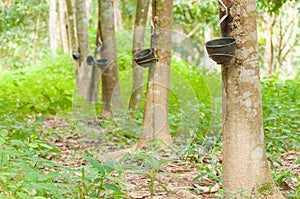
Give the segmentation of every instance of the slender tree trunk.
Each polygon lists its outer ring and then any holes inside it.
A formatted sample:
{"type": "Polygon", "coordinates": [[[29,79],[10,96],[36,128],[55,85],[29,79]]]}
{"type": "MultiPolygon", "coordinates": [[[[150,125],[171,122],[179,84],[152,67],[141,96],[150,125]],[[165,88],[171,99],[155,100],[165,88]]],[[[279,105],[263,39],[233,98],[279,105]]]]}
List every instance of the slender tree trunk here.
{"type": "MultiPolygon", "coordinates": [[[[99,1],[98,6],[98,23],[96,39],[95,43],[96,45],[95,54],[94,54],[96,59],[101,59],[101,47],[103,39],[102,31],[101,18],[101,6],[99,1]]],[[[94,70],[93,78],[91,79],[95,82],[93,83],[95,86],[95,90],[93,98],[96,103],[98,101],[100,88],[99,89],[100,84],[100,80],[101,76],[102,76],[101,71],[97,66],[94,70]]]]}
{"type": "Polygon", "coordinates": [[[272,17],[268,12],[266,17],[267,21],[265,21],[266,26],[265,29],[265,34],[266,42],[264,52],[264,59],[265,69],[267,73],[268,76],[272,75],[273,73],[274,52],[273,35],[273,30],[276,20],[276,15],[272,15],[272,17]]]}
{"type": "Polygon", "coordinates": [[[57,16],[56,9],[56,0],[49,0],[49,33],[49,45],[51,50],[56,53],[57,47],[57,42],[56,25],[57,16]]]}
{"type": "Polygon", "coordinates": [[[117,31],[121,31],[123,30],[122,15],[120,7],[120,0],[114,0],[114,14],[115,30],[117,31]]]}
{"type": "Polygon", "coordinates": [[[87,65],[86,60],[87,57],[90,53],[90,48],[88,36],[88,23],[86,13],[86,5],[85,1],[79,0],[75,0],[76,14],[76,18],[77,36],[79,45],[80,59],[80,65],[78,77],[78,92],[79,96],[87,98],[89,97],[90,87],[91,67],[87,65]]]}
{"type": "MultiPolygon", "coordinates": [[[[68,19],[69,41],[71,48],[71,53],[75,53],[78,52],[78,44],[76,34],[76,29],[74,17],[75,17],[74,14],[73,2],[75,1],[70,0],[66,0],[67,10],[68,19]]],[[[76,78],[76,85],[78,85],[78,75],[79,63],[76,61],[74,61],[74,70],[76,78]]]]}
{"type": "Polygon", "coordinates": [[[172,139],[169,133],[168,120],[169,89],[170,87],[170,66],[171,56],[172,34],[172,13],[173,1],[156,0],[156,14],[154,18],[155,34],[155,43],[154,41],[155,54],[157,55],[158,61],[157,63],[149,68],[148,84],[146,96],[146,101],[143,122],[142,135],[137,146],[140,147],[148,146],[148,141],[153,140],[158,138],[165,141],[168,145],[172,143],[172,139]]]}
{"type": "MultiPolygon", "coordinates": [[[[144,45],[145,27],[147,23],[148,12],[149,8],[149,0],[138,0],[136,11],[135,26],[134,30],[132,54],[133,54],[142,49],[143,49],[144,45]]],[[[131,96],[129,104],[129,109],[132,113],[140,109],[140,105],[143,94],[144,82],[144,70],[141,66],[140,68],[133,60],[132,65],[133,74],[132,81],[132,89],[131,96]]]]}
{"type": "MultiPolygon", "coordinates": [[[[251,0],[247,1],[241,0],[227,0],[226,3],[230,10],[228,18],[221,24],[221,32],[224,37],[231,36],[237,40],[237,45],[236,56],[230,63],[222,65],[223,94],[223,164],[224,198],[243,198],[246,196],[253,198],[266,198],[279,199],[283,197],[274,184],[271,176],[264,145],[264,140],[260,86],[257,31],[256,18],[256,0],[251,0]],[[241,193],[237,195],[232,194],[241,193]]],[[[221,17],[225,14],[224,9],[220,9],[221,17]]]]}
{"type": "Polygon", "coordinates": [[[59,0],[59,25],[61,41],[63,49],[63,52],[66,53],[68,52],[68,48],[67,31],[66,26],[65,15],[66,11],[65,4],[64,0],[59,0]]]}
{"type": "Polygon", "coordinates": [[[118,77],[117,54],[115,33],[114,20],[114,13],[113,0],[99,0],[101,16],[101,21],[103,41],[103,48],[101,49],[101,53],[102,57],[109,60],[109,65],[103,73],[102,76],[102,116],[107,118],[112,116],[112,105],[118,108],[122,107],[122,102],[118,77]]]}
{"type": "Polygon", "coordinates": [[[33,49],[32,58],[35,62],[36,56],[36,49],[39,35],[40,19],[41,12],[42,10],[43,0],[40,0],[40,6],[37,20],[36,25],[36,30],[34,40],[34,44],[33,49]]]}

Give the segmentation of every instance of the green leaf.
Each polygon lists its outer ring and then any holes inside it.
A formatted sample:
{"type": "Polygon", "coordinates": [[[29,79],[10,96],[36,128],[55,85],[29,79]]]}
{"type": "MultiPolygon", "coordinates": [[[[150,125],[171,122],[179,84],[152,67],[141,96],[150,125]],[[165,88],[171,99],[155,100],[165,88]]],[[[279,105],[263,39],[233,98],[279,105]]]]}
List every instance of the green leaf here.
{"type": "Polygon", "coordinates": [[[0,136],[2,137],[6,137],[8,134],[9,133],[7,129],[4,129],[0,131],[0,136]]]}
{"type": "Polygon", "coordinates": [[[105,171],[102,165],[103,164],[101,164],[97,161],[91,157],[87,156],[84,158],[93,166],[99,171],[102,176],[106,175],[105,174],[105,171]]]}
{"type": "Polygon", "coordinates": [[[300,164],[300,157],[298,157],[296,161],[296,164],[300,164]]]}
{"type": "Polygon", "coordinates": [[[116,192],[120,192],[121,191],[119,187],[113,184],[105,183],[104,182],[103,186],[108,189],[111,190],[115,191],[116,192]]]}
{"type": "Polygon", "coordinates": [[[32,198],[27,195],[21,192],[17,192],[17,195],[22,199],[30,199],[32,198]]]}
{"type": "Polygon", "coordinates": [[[48,199],[42,196],[36,196],[32,198],[35,199],[48,199]]]}
{"type": "Polygon", "coordinates": [[[6,142],[6,140],[5,139],[0,137],[0,146],[6,142]]]}
{"type": "Polygon", "coordinates": [[[164,159],[160,159],[159,162],[159,166],[163,166],[162,165],[171,161],[173,160],[164,159]]]}
{"type": "Polygon", "coordinates": [[[112,176],[107,176],[107,180],[108,179],[120,185],[123,189],[127,190],[127,188],[124,183],[125,181],[123,179],[114,177],[112,176]]]}
{"type": "Polygon", "coordinates": [[[157,186],[161,187],[167,194],[169,194],[169,190],[165,185],[161,184],[157,184],[157,186]]]}

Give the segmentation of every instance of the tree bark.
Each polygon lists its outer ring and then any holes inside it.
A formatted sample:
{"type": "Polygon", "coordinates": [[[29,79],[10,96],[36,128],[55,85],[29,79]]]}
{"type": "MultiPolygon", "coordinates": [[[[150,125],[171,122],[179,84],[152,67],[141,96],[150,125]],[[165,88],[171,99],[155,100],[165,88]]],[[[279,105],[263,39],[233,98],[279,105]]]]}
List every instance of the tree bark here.
{"type": "Polygon", "coordinates": [[[123,29],[122,15],[120,7],[120,1],[118,0],[114,0],[114,14],[115,30],[118,31],[122,31],[123,29]]]}
{"type": "Polygon", "coordinates": [[[107,118],[112,116],[112,105],[117,108],[122,108],[122,101],[120,91],[120,87],[118,77],[117,54],[115,33],[114,20],[114,13],[113,0],[99,0],[101,16],[101,19],[103,46],[101,50],[101,54],[103,58],[108,59],[109,65],[102,74],[102,116],[107,118]]]}
{"type": "MultiPolygon", "coordinates": [[[[142,49],[143,49],[144,45],[145,27],[147,23],[148,12],[149,8],[149,0],[138,0],[136,11],[135,25],[134,29],[133,44],[132,54],[133,54],[142,49]]],[[[144,70],[141,66],[140,68],[133,60],[132,65],[133,74],[132,79],[132,89],[131,96],[129,104],[129,108],[130,112],[134,112],[140,109],[140,105],[143,94],[144,82],[144,70]]]]}
{"type": "Polygon", "coordinates": [[[80,57],[80,65],[78,77],[78,92],[79,96],[83,97],[87,99],[88,99],[90,90],[90,83],[91,72],[92,68],[91,67],[87,65],[86,60],[87,56],[89,56],[90,52],[90,48],[88,36],[88,23],[86,13],[86,5],[85,1],[79,0],[75,0],[76,14],[76,19],[77,35],[79,47],[80,57]]]}
{"type": "Polygon", "coordinates": [[[139,147],[148,147],[148,141],[156,139],[160,139],[168,144],[172,144],[172,139],[169,133],[168,118],[169,89],[170,87],[170,68],[171,56],[172,34],[172,14],[173,0],[166,1],[162,0],[156,0],[156,14],[154,17],[155,34],[155,38],[154,43],[155,53],[158,59],[157,63],[149,68],[148,83],[147,87],[146,100],[143,122],[142,135],[137,145],[139,147]]]}
{"type": "Polygon", "coordinates": [[[49,36],[49,45],[51,50],[56,53],[57,47],[57,42],[56,25],[57,16],[56,9],[56,0],[50,0],[49,3],[49,36]]]}
{"type": "MultiPolygon", "coordinates": [[[[246,196],[253,198],[267,198],[278,199],[283,197],[274,184],[271,176],[264,146],[264,141],[260,84],[257,31],[256,18],[256,0],[251,0],[247,1],[241,0],[227,0],[226,4],[229,8],[229,15],[225,21],[221,24],[221,30],[222,36],[226,37],[230,36],[235,38],[237,42],[237,48],[235,57],[230,63],[222,65],[223,94],[223,164],[224,198],[243,198],[246,196]]],[[[224,9],[220,8],[220,16],[222,17],[225,13],[224,9]]]]}
{"type": "Polygon", "coordinates": [[[273,71],[274,53],[273,34],[273,30],[276,20],[276,15],[271,15],[268,13],[266,13],[266,20],[268,21],[265,21],[266,26],[265,29],[265,34],[266,42],[264,52],[264,59],[265,69],[267,73],[267,76],[269,76],[273,75],[273,71]]]}
{"type": "Polygon", "coordinates": [[[63,52],[66,53],[68,52],[68,46],[67,31],[66,27],[65,14],[66,12],[64,0],[59,0],[59,25],[60,33],[61,43],[63,48],[63,52]]]}
{"type": "MultiPolygon", "coordinates": [[[[76,34],[76,29],[74,17],[73,1],[71,0],[66,0],[67,9],[68,23],[69,37],[69,41],[71,49],[71,53],[75,53],[78,52],[78,44],[76,34]]],[[[78,73],[79,65],[77,61],[74,61],[74,70],[76,78],[76,85],[78,85],[78,73]]]]}

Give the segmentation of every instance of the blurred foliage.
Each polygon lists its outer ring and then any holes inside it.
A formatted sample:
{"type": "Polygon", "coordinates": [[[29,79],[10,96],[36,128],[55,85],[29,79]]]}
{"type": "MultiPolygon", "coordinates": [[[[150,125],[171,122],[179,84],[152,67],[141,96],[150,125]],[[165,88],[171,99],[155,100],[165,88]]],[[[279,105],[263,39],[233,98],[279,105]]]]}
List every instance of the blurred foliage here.
{"type": "Polygon", "coordinates": [[[274,153],[271,155],[279,155],[290,150],[299,150],[300,140],[299,134],[300,130],[300,101],[299,97],[300,93],[299,86],[300,88],[300,80],[299,76],[294,79],[281,80],[275,76],[266,79],[262,81],[262,92],[264,124],[266,140],[267,147],[267,151],[274,153]]]}
{"type": "Polygon", "coordinates": [[[191,36],[194,40],[203,43],[204,39],[204,35],[205,29],[211,29],[215,32],[213,33],[215,36],[219,35],[219,28],[217,25],[219,18],[217,1],[206,0],[200,1],[193,1],[175,0],[174,2],[173,15],[174,23],[178,29],[182,29],[184,33],[188,35],[193,31],[196,31],[191,36]]]}
{"type": "Polygon", "coordinates": [[[5,71],[0,74],[0,113],[3,114],[7,113],[38,114],[40,113],[45,114],[56,114],[58,111],[67,109],[72,106],[72,91],[74,84],[72,62],[71,57],[66,54],[55,59],[47,59],[33,66],[11,71],[5,71]]]}
{"type": "Polygon", "coordinates": [[[43,1],[41,8],[40,5],[41,0],[30,0],[26,1],[14,1],[11,5],[3,3],[3,5],[0,4],[0,38],[1,42],[0,49],[0,68],[19,68],[33,63],[32,57],[36,28],[36,23],[38,19],[38,13],[40,13],[40,17],[39,38],[37,46],[36,55],[37,58],[41,58],[47,51],[47,29],[48,7],[47,2],[43,1]]]}
{"type": "Polygon", "coordinates": [[[299,0],[258,0],[257,3],[258,10],[266,11],[270,13],[272,13],[279,14],[280,10],[280,9],[284,4],[285,3],[289,1],[299,2],[299,0]]]}

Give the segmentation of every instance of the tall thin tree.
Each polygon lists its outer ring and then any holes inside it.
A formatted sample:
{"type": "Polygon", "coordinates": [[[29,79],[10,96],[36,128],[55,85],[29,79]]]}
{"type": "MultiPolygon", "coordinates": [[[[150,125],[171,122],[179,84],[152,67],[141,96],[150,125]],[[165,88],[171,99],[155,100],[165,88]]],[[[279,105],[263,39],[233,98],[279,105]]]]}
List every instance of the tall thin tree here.
{"type": "Polygon", "coordinates": [[[56,25],[57,18],[56,7],[56,0],[49,0],[49,26],[48,24],[49,32],[49,43],[50,49],[54,52],[56,52],[57,48],[57,42],[56,25]]]}
{"type": "MultiPolygon", "coordinates": [[[[138,0],[137,4],[136,13],[134,32],[133,41],[133,45],[132,54],[133,54],[140,50],[144,47],[145,27],[146,27],[150,0],[138,0]]],[[[134,112],[140,108],[140,105],[143,93],[144,81],[144,70],[142,67],[138,67],[138,65],[133,60],[132,67],[133,72],[132,81],[132,89],[131,96],[129,104],[129,110],[133,112],[134,112]]]]}
{"type": "MultiPolygon", "coordinates": [[[[223,94],[223,178],[225,191],[224,198],[242,198],[246,197],[255,198],[264,198],[279,199],[283,197],[274,184],[271,176],[264,145],[263,123],[262,116],[262,106],[260,86],[260,72],[258,52],[258,46],[256,16],[256,0],[224,0],[229,10],[229,15],[221,25],[221,34],[225,37],[234,37],[237,42],[237,48],[235,57],[230,63],[222,65],[223,94]]],[[[221,7],[220,12],[220,16],[225,16],[225,10],[221,7]]]]}
{"type": "Polygon", "coordinates": [[[142,135],[136,147],[141,147],[148,146],[148,140],[160,139],[169,144],[173,141],[169,133],[168,118],[169,89],[170,85],[170,73],[172,29],[172,14],[173,0],[166,1],[162,0],[152,0],[152,18],[154,26],[154,45],[155,53],[158,59],[157,63],[149,68],[148,83],[147,87],[146,100],[143,122],[142,135]]]}
{"type": "Polygon", "coordinates": [[[112,105],[116,107],[122,107],[122,101],[121,96],[118,76],[117,53],[115,33],[114,18],[114,9],[113,0],[99,0],[98,2],[100,6],[100,15],[101,27],[102,41],[101,56],[109,61],[109,65],[102,74],[102,116],[107,118],[112,116],[112,105]]]}
{"type": "Polygon", "coordinates": [[[88,55],[89,57],[90,51],[90,47],[88,35],[88,23],[86,9],[86,5],[85,1],[77,0],[75,0],[76,15],[76,19],[77,35],[79,47],[80,57],[80,67],[78,73],[78,92],[79,96],[87,98],[89,97],[90,88],[91,68],[86,63],[86,59],[88,55]]]}
{"type": "MultiPolygon", "coordinates": [[[[78,52],[78,45],[76,33],[75,17],[74,12],[74,7],[73,5],[74,1],[70,0],[66,0],[67,9],[68,27],[68,32],[69,40],[71,51],[71,53],[75,53],[78,52]]],[[[74,70],[76,78],[76,85],[78,81],[78,73],[79,65],[77,61],[74,61],[74,70]]]]}

